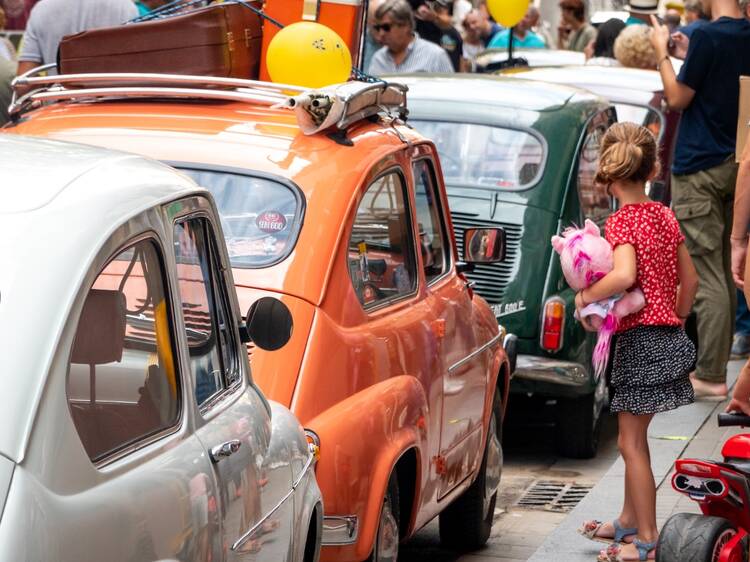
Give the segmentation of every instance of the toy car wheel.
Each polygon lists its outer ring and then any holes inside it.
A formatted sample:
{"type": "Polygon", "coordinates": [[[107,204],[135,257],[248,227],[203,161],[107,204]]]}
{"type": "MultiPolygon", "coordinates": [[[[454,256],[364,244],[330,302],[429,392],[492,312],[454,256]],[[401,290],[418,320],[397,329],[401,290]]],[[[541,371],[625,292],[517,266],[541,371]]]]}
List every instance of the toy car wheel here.
{"type": "MultiPolygon", "coordinates": [[[[694,514],[681,513],[672,516],[664,525],[660,534],[656,554],[656,562],[688,561],[697,562],[714,562],[719,560],[724,547],[735,535],[737,531],[735,526],[728,520],[724,518],[694,514]]],[[[740,544],[729,560],[740,562],[747,562],[747,544],[740,544]]]]}
{"type": "Polygon", "coordinates": [[[440,540],[444,546],[461,551],[475,550],[483,546],[489,538],[493,520],[499,482],[502,470],[503,455],[502,450],[502,405],[499,391],[496,388],[494,396],[487,441],[480,470],[472,485],[439,515],[440,540]]]}
{"type": "Polygon", "coordinates": [[[392,474],[389,480],[388,488],[384,497],[374,546],[371,555],[366,562],[396,562],[398,557],[399,541],[400,543],[399,528],[400,515],[399,508],[399,493],[396,475],[392,474]]]}

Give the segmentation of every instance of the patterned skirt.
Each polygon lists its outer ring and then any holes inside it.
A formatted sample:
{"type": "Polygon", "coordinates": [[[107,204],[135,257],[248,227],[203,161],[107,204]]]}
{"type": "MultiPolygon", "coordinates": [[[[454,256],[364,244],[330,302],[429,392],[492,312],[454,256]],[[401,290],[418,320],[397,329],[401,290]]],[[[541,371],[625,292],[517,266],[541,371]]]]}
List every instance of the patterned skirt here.
{"type": "Polygon", "coordinates": [[[639,326],[619,334],[615,346],[615,353],[610,381],[613,392],[610,407],[611,412],[627,412],[638,415],[652,414],[673,409],[694,402],[693,389],[689,379],[689,372],[695,360],[695,348],[682,327],[660,326],[639,326]]]}

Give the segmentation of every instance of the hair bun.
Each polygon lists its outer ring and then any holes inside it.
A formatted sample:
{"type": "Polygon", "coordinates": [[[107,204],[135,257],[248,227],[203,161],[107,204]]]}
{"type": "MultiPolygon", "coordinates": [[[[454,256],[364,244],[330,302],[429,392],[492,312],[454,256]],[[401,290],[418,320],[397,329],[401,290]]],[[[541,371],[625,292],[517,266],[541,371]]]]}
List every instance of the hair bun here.
{"type": "Polygon", "coordinates": [[[607,132],[602,141],[599,165],[595,180],[600,183],[608,185],[619,180],[647,181],[656,164],[656,144],[653,135],[644,127],[631,123],[615,123],[607,132]]]}

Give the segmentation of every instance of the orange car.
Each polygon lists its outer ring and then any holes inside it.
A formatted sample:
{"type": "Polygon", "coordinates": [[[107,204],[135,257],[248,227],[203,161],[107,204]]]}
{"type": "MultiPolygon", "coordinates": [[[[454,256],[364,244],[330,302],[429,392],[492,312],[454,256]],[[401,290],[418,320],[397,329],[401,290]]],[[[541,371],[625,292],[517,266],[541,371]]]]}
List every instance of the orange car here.
{"type": "MultiPolygon", "coordinates": [[[[269,326],[269,340],[249,347],[254,380],[268,397],[290,408],[308,430],[309,439],[319,443],[320,457],[316,471],[324,500],[323,561],[396,560],[399,543],[439,514],[442,540],[453,547],[469,549],[481,546],[489,536],[502,466],[501,431],[512,367],[504,347],[513,341],[461,273],[472,265],[459,262],[436,147],[397,119],[405,107],[405,92],[396,85],[340,86],[320,107],[332,101],[344,110],[335,128],[306,136],[290,110],[272,105],[286,102],[288,96],[272,84],[195,77],[88,75],[21,79],[36,90],[13,106],[13,120],[2,132],[47,137],[116,148],[148,155],[181,169],[212,192],[220,212],[240,302],[245,308],[264,295],[281,300],[294,322],[290,340],[279,351],[262,350],[281,346],[274,336],[279,326],[269,326]],[[388,94],[395,100],[389,116],[376,115],[388,94]]],[[[492,229],[467,229],[464,254],[481,263],[502,260],[504,231],[492,229]]]]}

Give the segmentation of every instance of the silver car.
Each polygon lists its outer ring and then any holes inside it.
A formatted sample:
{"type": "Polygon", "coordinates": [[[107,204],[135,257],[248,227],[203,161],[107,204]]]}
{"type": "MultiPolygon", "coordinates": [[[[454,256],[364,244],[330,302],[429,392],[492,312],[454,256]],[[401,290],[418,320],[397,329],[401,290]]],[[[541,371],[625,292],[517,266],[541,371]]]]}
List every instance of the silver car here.
{"type": "Polygon", "coordinates": [[[5,136],[0,139],[0,383],[3,399],[0,414],[0,561],[226,561],[233,560],[315,562],[318,558],[323,509],[314,473],[315,445],[286,408],[268,403],[252,382],[244,344],[251,339],[277,347],[284,344],[292,326],[270,299],[255,305],[245,324],[239,312],[218,215],[210,195],[173,169],[144,158],[70,144],[5,136]]]}

